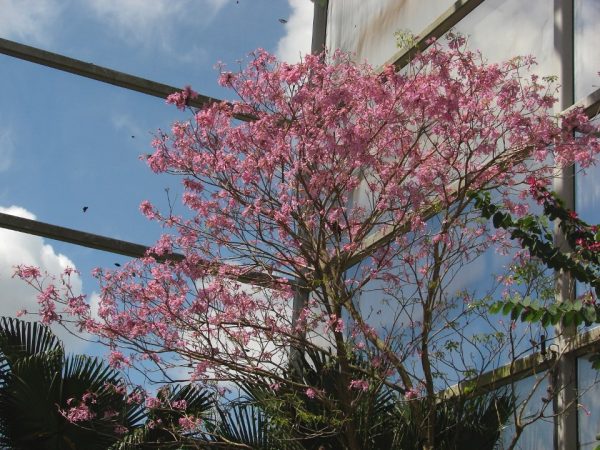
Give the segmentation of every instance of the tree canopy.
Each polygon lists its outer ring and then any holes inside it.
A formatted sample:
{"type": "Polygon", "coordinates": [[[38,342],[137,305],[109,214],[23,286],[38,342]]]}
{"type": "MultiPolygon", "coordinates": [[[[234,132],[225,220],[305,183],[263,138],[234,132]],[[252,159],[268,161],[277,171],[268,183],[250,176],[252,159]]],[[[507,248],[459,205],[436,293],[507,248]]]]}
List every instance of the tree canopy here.
{"type": "MultiPolygon", "coordinates": [[[[503,253],[518,245],[504,229],[497,230],[480,217],[476,194],[489,193],[502,208],[518,217],[526,214],[533,201],[528,184],[550,185],[555,169],[576,163],[585,168],[592,164],[600,148],[597,131],[580,108],[558,117],[551,112],[556,100],[552,82],[532,75],[533,58],[519,56],[501,64],[487,64],[479,53],[468,50],[462,36],[451,35],[446,43],[435,43],[399,73],[389,66],[379,73],[343,54],[311,56],[294,65],[278,62],[264,50],[254,52],[246,68],[235,74],[222,67],[219,83],[239,96],[235,102],[212,104],[155,136],[148,162],[150,169],[182,176],[184,213],[176,214],[176,206],[163,213],[148,202],[141,203],[142,213],[169,229],[147,255],[116,270],[97,270],[102,292],[97,311],[92,311],[83,297],[71,294],[68,281],[53,283],[33,268],[19,267],[18,276],[39,287],[42,321],[71,320],[109,346],[114,367],[136,365],[166,381],[188,380],[221,387],[250,378],[269,377],[273,388],[286,386],[327,406],[330,393],[287,370],[299,352],[324,351],[335,360],[338,382],[346,388],[337,393],[338,426],[348,448],[361,448],[355,430],[357,395],[381,384],[399,394],[407,404],[423,438],[423,448],[435,447],[439,390],[477,375],[497,364],[507,345],[506,335],[493,328],[484,336],[467,328],[475,316],[490,323],[486,310],[453,282],[466,265],[492,247],[503,253]],[[234,120],[237,113],[253,117],[247,124],[234,120]],[[356,364],[356,355],[368,364],[356,364]]],[[[196,92],[188,88],[167,100],[183,110],[196,92]]]]}

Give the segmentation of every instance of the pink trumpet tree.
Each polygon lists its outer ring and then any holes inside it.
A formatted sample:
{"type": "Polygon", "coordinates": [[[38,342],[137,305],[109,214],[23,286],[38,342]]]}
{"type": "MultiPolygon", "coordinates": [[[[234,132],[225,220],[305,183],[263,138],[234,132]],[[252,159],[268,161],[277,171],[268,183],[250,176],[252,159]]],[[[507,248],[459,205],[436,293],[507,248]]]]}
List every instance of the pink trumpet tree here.
{"type": "MultiPolygon", "coordinates": [[[[378,72],[339,53],[322,57],[307,55],[300,64],[283,64],[263,50],[254,52],[247,67],[238,74],[222,70],[218,83],[238,94],[238,101],[217,103],[195,112],[189,121],[175,122],[169,132],[159,132],[153,142],[154,153],[146,159],[151,170],[182,176],[186,213],[162,212],[146,201],[140,205],[143,213],[169,230],[146,256],[114,271],[97,270],[102,293],[96,310],[58,284],[47,287],[38,272],[22,267],[19,276],[39,286],[42,320],[71,320],[112,348],[112,365],[154,365],[164,376],[203,382],[236,380],[243,376],[268,375],[275,384],[298,383],[285,375],[293,349],[324,348],[340,363],[340,379],[352,393],[367,391],[370,383],[385,383],[405,393],[407,400],[425,395],[433,400],[440,385],[435,379],[434,339],[454,324],[447,289],[459,269],[489,247],[504,249],[513,245],[507,236],[491,229],[473,209],[474,192],[489,191],[515,214],[525,214],[530,203],[528,183],[550,184],[556,168],[576,164],[589,167],[600,149],[595,128],[579,108],[559,117],[551,113],[556,101],[551,83],[531,74],[533,58],[515,58],[501,64],[487,64],[477,52],[468,51],[461,36],[452,36],[447,44],[435,43],[399,73],[390,66],[378,72]],[[349,352],[364,354],[370,368],[353,365],[349,352]],[[241,114],[253,118],[245,123],[235,119],[241,114]],[[364,294],[375,285],[375,294],[364,294]]],[[[167,99],[181,109],[195,93],[189,88],[167,99]]],[[[326,394],[306,384],[299,391],[317,400],[326,394]]],[[[351,395],[341,407],[352,409],[351,395]]]]}

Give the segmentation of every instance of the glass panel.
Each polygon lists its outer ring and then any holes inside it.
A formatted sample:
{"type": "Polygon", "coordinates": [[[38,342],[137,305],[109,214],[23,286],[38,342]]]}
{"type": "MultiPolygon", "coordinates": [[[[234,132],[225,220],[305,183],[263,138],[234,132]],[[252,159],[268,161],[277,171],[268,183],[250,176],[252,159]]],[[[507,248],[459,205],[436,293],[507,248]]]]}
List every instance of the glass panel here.
{"type": "Polygon", "coordinates": [[[598,207],[600,203],[600,184],[594,181],[600,179],[600,165],[585,169],[585,174],[579,170],[576,175],[576,207],[578,215],[584,220],[591,224],[596,224],[600,223],[600,208],[598,207]]]}
{"type": "Polygon", "coordinates": [[[584,450],[594,450],[599,443],[595,438],[600,432],[600,384],[597,383],[600,379],[599,372],[593,368],[587,357],[578,358],[578,386],[580,398],[580,405],[578,409],[578,431],[579,449],[584,450]]]}
{"type": "MultiPolygon", "coordinates": [[[[548,402],[544,397],[547,393],[548,381],[545,374],[539,374],[514,383],[515,394],[517,398],[517,405],[516,413],[523,425],[527,424],[517,442],[515,449],[526,450],[547,450],[553,448],[553,437],[552,402],[548,402]]],[[[513,414],[508,425],[503,429],[498,449],[503,450],[508,448],[515,434],[514,419],[513,414]]]]}
{"type": "Polygon", "coordinates": [[[575,12],[574,22],[575,80],[575,100],[579,100],[600,87],[600,79],[597,74],[600,69],[600,54],[597,47],[598,37],[598,25],[600,22],[600,2],[597,0],[578,0],[574,2],[575,12]]]}
{"type": "Polygon", "coordinates": [[[484,58],[491,62],[499,62],[515,56],[532,55],[537,58],[538,66],[536,73],[542,76],[558,75],[558,66],[554,48],[553,2],[546,0],[531,0],[527,2],[527,11],[523,10],[523,0],[486,0],[470,14],[456,27],[458,31],[469,36],[469,48],[480,50],[484,58]],[[501,31],[501,35],[494,31],[501,31]]]}
{"type": "MultiPolygon", "coordinates": [[[[600,165],[592,166],[584,171],[579,168],[576,169],[575,182],[575,205],[577,213],[582,219],[590,224],[600,224],[600,185],[595,181],[600,179],[600,165]]],[[[592,121],[597,125],[600,123],[600,115],[592,121]]]]}
{"type": "MultiPolygon", "coordinates": [[[[575,208],[579,217],[591,225],[600,224],[600,208],[598,207],[600,202],[600,185],[596,182],[600,177],[600,166],[597,165],[584,170],[577,166],[575,170],[575,208]]],[[[577,296],[583,295],[590,290],[588,285],[577,282],[576,287],[576,292],[577,296]]],[[[599,324],[593,324],[588,327],[582,325],[579,330],[584,331],[597,327],[599,324]]],[[[594,123],[599,124],[600,118],[598,117],[594,119],[594,123]]]]}
{"type": "Polygon", "coordinates": [[[356,54],[356,61],[366,61],[375,66],[383,64],[397,51],[394,33],[400,30],[418,34],[455,2],[450,0],[343,0],[343,1],[329,1],[329,7],[327,31],[327,48],[331,50],[339,49],[356,54]]]}

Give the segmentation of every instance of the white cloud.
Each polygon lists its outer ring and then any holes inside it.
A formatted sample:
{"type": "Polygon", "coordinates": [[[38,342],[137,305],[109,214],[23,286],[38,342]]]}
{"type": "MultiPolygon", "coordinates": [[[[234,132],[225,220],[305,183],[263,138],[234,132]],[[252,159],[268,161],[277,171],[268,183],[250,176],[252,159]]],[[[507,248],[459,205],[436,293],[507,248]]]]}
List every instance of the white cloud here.
{"type": "Polygon", "coordinates": [[[0,36],[7,38],[30,42],[31,41],[38,43],[46,43],[51,35],[52,27],[60,14],[61,6],[60,2],[56,0],[0,0],[0,36]]]}
{"type": "Polygon", "coordinates": [[[15,144],[14,143],[12,130],[8,127],[0,128],[0,172],[7,171],[5,170],[9,169],[12,163],[12,158],[14,151],[15,144]]]}
{"type": "MultiPolygon", "coordinates": [[[[38,308],[36,297],[37,292],[23,281],[12,277],[14,266],[20,264],[38,266],[41,270],[57,276],[67,267],[75,267],[74,263],[66,256],[57,252],[40,237],[0,228],[0,291],[2,295],[0,303],[0,316],[15,316],[18,310],[25,309],[31,312],[36,312],[38,308]]],[[[61,327],[56,327],[52,329],[63,342],[68,352],[79,352],[87,343],[74,337],[61,327]]],[[[0,212],[34,220],[36,216],[20,206],[11,206],[7,208],[0,207],[0,212]]],[[[73,276],[71,280],[75,292],[81,292],[82,284],[80,276],[73,276]]],[[[23,320],[37,320],[34,315],[26,315],[23,320]]]]}
{"type": "Polygon", "coordinates": [[[299,61],[302,55],[310,53],[312,34],[313,12],[313,3],[307,0],[288,0],[291,9],[291,13],[285,26],[286,35],[278,42],[276,53],[279,59],[292,63],[299,61]]]}
{"type": "Polygon", "coordinates": [[[170,51],[174,49],[173,36],[178,26],[193,24],[200,26],[211,21],[225,5],[230,0],[151,0],[91,0],[85,4],[91,8],[98,18],[121,37],[133,43],[151,48],[170,51]]]}

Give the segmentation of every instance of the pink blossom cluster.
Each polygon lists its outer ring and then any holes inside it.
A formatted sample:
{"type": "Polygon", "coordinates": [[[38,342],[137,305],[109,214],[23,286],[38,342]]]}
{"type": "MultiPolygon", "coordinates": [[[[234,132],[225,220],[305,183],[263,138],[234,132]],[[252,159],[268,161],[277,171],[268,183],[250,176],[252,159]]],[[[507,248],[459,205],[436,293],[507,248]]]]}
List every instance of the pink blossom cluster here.
{"type": "Polygon", "coordinates": [[[369,382],[366,380],[361,379],[357,380],[351,380],[349,387],[352,389],[354,389],[362,391],[367,391],[369,388],[369,382]]]}
{"type": "Polygon", "coordinates": [[[92,411],[91,411],[88,405],[82,403],[78,405],[69,407],[66,411],[59,410],[62,415],[70,422],[75,423],[79,422],[90,421],[94,419],[97,415],[92,411]]]}
{"type": "MultiPolygon", "coordinates": [[[[81,298],[45,282],[35,268],[19,267],[17,275],[39,289],[40,312],[45,323],[73,317],[81,328],[95,335],[112,348],[111,364],[116,367],[152,363],[162,368],[183,367],[194,380],[230,380],[234,373],[275,373],[283,366],[273,355],[286,353],[303,336],[320,335],[346,353],[343,331],[353,330],[352,342],[367,342],[379,350],[371,356],[381,377],[402,376],[402,362],[418,346],[392,347],[394,330],[372,325],[355,301],[361,291],[376,281],[387,297],[399,301],[398,289],[412,290],[415,299],[433,293],[442,276],[494,246],[502,252],[511,245],[505,233],[492,231],[473,213],[471,192],[491,190],[516,213],[527,211],[528,181],[548,185],[556,167],[593,164],[600,149],[597,130],[579,108],[559,118],[552,114],[555,89],[529,72],[535,62],[530,58],[516,58],[501,64],[485,64],[479,54],[468,50],[460,38],[453,37],[449,47],[435,43],[400,73],[390,66],[379,73],[339,52],[323,57],[308,55],[298,64],[277,63],[275,57],[259,49],[241,73],[222,72],[220,83],[240,96],[238,102],[214,103],[194,113],[190,121],[174,123],[169,132],[158,132],[148,164],[152,171],[182,176],[186,214],[162,213],[148,201],[140,209],[150,219],[161,223],[169,230],[145,256],[114,271],[97,270],[101,291],[97,315],[92,314],[81,298]],[[292,320],[293,289],[297,286],[310,292],[311,304],[292,320]],[[241,113],[256,119],[241,123],[235,117],[241,113]],[[259,278],[260,288],[250,285],[259,278]],[[390,375],[391,364],[399,373],[390,375]],[[439,254],[451,255],[439,262],[439,254]]],[[[195,94],[190,87],[167,100],[182,109],[195,94]]],[[[430,323],[416,318],[401,331],[415,337],[430,323]]],[[[366,380],[347,380],[350,388],[366,390],[366,380]]],[[[308,387],[306,395],[312,399],[318,392],[308,387]]]]}
{"type": "Polygon", "coordinates": [[[186,86],[181,92],[176,92],[169,95],[166,100],[166,103],[170,104],[174,104],[177,108],[181,110],[185,110],[185,109],[188,104],[189,99],[193,99],[198,97],[198,93],[192,90],[190,86],[186,86]]]}
{"type": "Polygon", "coordinates": [[[74,398],[68,398],[67,403],[68,409],[64,410],[59,408],[59,413],[69,421],[73,423],[89,421],[93,420],[96,416],[96,414],[90,407],[96,403],[96,395],[90,392],[85,392],[80,401],[74,398]]]}
{"type": "Polygon", "coordinates": [[[178,418],[178,425],[185,431],[192,431],[196,430],[201,426],[202,420],[193,416],[185,415],[185,416],[178,418]]]}

